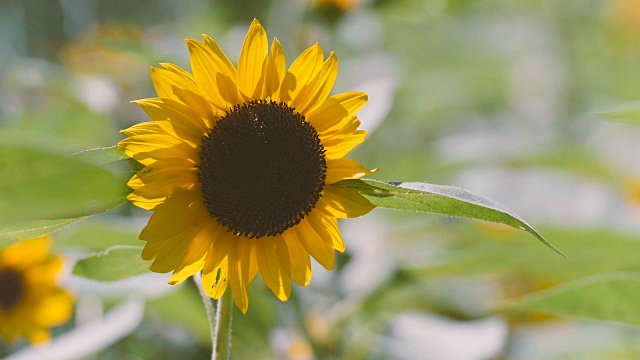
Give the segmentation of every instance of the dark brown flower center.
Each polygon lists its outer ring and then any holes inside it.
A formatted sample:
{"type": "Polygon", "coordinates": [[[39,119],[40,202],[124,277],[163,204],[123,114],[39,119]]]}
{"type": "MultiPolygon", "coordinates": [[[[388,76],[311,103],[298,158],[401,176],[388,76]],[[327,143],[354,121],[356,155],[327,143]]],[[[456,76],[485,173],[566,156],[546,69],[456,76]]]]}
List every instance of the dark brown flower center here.
{"type": "Polygon", "coordinates": [[[11,268],[0,269],[0,310],[7,312],[16,307],[24,297],[26,290],[26,286],[24,277],[18,270],[11,268]]]}
{"type": "Polygon", "coordinates": [[[314,127],[301,115],[284,103],[261,100],[254,100],[231,108],[204,138],[200,151],[199,179],[205,204],[211,216],[233,233],[253,238],[281,234],[301,221],[313,209],[321,195],[325,182],[327,168],[324,148],[314,127]]]}

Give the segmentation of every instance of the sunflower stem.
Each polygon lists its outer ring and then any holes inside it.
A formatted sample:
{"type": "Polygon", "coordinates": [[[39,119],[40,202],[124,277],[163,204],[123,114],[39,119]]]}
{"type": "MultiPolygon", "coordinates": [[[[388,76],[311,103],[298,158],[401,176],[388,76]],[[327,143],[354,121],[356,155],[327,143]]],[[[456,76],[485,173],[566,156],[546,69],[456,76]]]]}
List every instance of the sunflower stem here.
{"type": "Polygon", "coordinates": [[[212,340],[212,360],[216,360],[216,320],[212,300],[203,288],[202,277],[201,273],[199,273],[195,275],[194,274],[193,279],[200,294],[204,305],[209,324],[210,333],[212,340]]]}
{"type": "Polygon", "coordinates": [[[230,356],[231,340],[232,315],[233,313],[233,299],[230,291],[225,291],[222,297],[219,298],[217,302],[217,319],[214,337],[213,336],[214,346],[214,359],[221,360],[228,360],[230,356]]]}

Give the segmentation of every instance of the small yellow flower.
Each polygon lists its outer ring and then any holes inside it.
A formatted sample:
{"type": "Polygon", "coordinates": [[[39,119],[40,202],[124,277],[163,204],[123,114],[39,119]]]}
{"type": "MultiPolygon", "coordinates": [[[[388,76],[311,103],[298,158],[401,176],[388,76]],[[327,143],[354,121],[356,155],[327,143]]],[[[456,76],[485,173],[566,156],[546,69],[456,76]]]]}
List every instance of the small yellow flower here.
{"type": "Polygon", "coordinates": [[[334,250],[344,251],[344,245],[337,225],[337,218],[361,216],[375,207],[356,192],[331,185],[341,180],[358,178],[372,173],[355,161],[343,157],[365,139],[366,131],[357,130],[360,123],[355,114],[366,104],[367,95],[358,91],[329,96],[338,72],[338,61],[333,51],[326,60],[319,43],[305,50],[286,70],[286,60],[280,43],[274,38],[269,51],[267,34],[258,21],[254,20],[245,39],[236,68],[211,38],[204,34],[204,43],[187,39],[193,75],[170,63],[151,69],[151,75],[158,97],[136,101],[154,121],[139,124],[122,131],[130,137],[118,143],[123,152],[147,166],[127,182],[133,191],[128,198],[135,205],[154,212],[140,236],[146,243],[141,257],[152,261],[151,270],[162,273],[174,271],[169,283],[176,285],[202,269],[204,290],[213,298],[220,298],[230,283],[236,305],[244,313],[248,308],[248,286],[259,271],[266,284],[280,300],[285,301],[290,297],[292,281],[302,286],[308,285],[311,278],[310,255],[328,270],[334,267],[334,250]]]}
{"type": "Polygon", "coordinates": [[[71,314],[73,301],[71,296],[65,291],[56,285],[56,277],[63,266],[62,259],[48,254],[49,238],[47,236],[24,241],[0,251],[0,336],[12,341],[17,335],[25,335],[32,343],[46,341],[49,337],[47,329],[52,326],[60,325],[67,321],[71,314]]]}

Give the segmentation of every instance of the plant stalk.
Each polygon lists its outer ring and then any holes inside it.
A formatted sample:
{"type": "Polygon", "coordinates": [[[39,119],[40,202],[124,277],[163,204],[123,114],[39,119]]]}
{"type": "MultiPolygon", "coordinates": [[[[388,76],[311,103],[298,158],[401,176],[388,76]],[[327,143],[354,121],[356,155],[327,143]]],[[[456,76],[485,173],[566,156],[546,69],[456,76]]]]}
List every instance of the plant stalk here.
{"type": "Polygon", "coordinates": [[[214,347],[213,351],[214,355],[214,359],[221,360],[229,360],[230,356],[232,319],[233,311],[233,297],[229,288],[217,302],[217,319],[214,338],[214,347]]]}

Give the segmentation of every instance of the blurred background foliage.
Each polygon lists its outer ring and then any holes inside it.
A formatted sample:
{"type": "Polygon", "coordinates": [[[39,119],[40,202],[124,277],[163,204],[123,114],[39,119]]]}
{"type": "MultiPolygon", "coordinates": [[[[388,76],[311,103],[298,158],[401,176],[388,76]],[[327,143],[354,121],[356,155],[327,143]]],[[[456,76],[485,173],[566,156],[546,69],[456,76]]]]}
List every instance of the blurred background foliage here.
{"type": "MultiPolygon", "coordinates": [[[[123,137],[118,130],[148,119],[130,100],[155,96],[147,69],[167,61],[189,69],[188,52],[182,39],[211,35],[235,62],[250,21],[255,17],[283,44],[289,63],[305,48],[318,40],[326,51],[335,50],[340,60],[340,74],[334,92],[366,91],[371,99],[359,116],[370,135],[351,156],[369,167],[381,167],[375,178],[456,185],[493,199],[519,214],[569,257],[561,258],[528,234],[493,224],[419,214],[375,210],[365,217],[341,223],[347,250],[332,273],[316,265],[309,288],[295,288],[291,301],[281,304],[258,278],[251,286],[251,308],[246,316],[235,313],[232,358],[337,359],[531,359],[640,358],[640,225],[640,128],[633,125],[640,117],[640,3],[636,0],[510,0],[249,1],[4,0],[0,5],[0,248],[31,233],[23,223],[33,213],[45,216],[66,209],[65,219],[28,225],[36,229],[68,226],[55,234],[53,248],[67,259],[68,273],[79,258],[115,245],[142,246],[137,237],[149,214],[126,204],[99,215],[73,212],[78,186],[85,184],[83,191],[108,194],[95,205],[95,213],[112,207],[111,195],[122,181],[106,176],[103,168],[66,155],[90,148],[112,146],[123,137]],[[45,183],[33,174],[44,171],[56,175],[45,183]]],[[[71,274],[64,283],[78,299],[73,320],[56,330],[52,346],[35,349],[22,342],[0,344],[0,357],[18,353],[27,358],[141,359],[207,359],[210,353],[208,326],[199,295],[191,282],[175,288],[166,284],[167,276],[148,273],[117,281],[99,282],[71,274]]]]}

